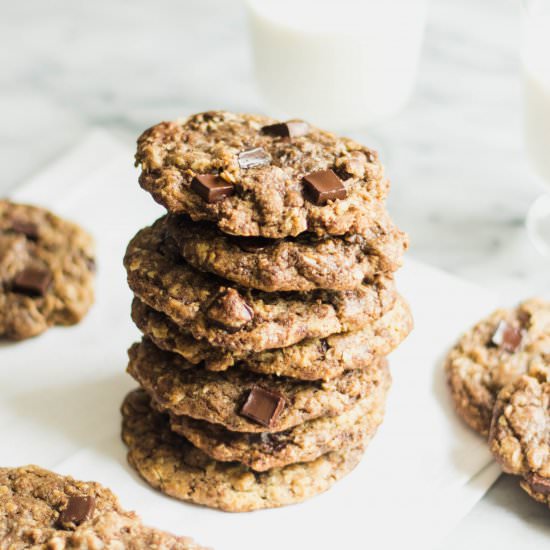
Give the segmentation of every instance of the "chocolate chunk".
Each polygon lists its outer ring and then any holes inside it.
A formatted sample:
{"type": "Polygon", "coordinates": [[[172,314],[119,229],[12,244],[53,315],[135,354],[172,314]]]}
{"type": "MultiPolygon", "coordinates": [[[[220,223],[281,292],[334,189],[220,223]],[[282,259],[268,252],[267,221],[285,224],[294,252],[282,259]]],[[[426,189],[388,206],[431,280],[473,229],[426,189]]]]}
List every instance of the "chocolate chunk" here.
{"type": "Polygon", "coordinates": [[[38,239],[39,234],[38,230],[38,226],[34,223],[30,222],[20,219],[13,219],[11,223],[11,228],[14,232],[19,233],[25,235],[29,239],[34,241],[38,239]]]}
{"type": "Polygon", "coordinates": [[[291,138],[303,136],[309,132],[309,125],[307,122],[299,120],[290,120],[283,123],[278,123],[262,127],[262,133],[276,137],[291,138]]]}
{"type": "Polygon", "coordinates": [[[59,524],[64,527],[69,527],[74,525],[78,525],[91,518],[92,515],[95,508],[95,498],[92,496],[70,496],[65,509],[61,511],[58,520],[59,524]]]}
{"type": "Polygon", "coordinates": [[[522,332],[518,329],[504,320],[502,320],[498,325],[492,337],[491,342],[496,346],[502,348],[502,349],[511,353],[515,352],[519,347],[522,341],[522,332]]]}
{"type": "Polygon", "coordinates": [[[282,395],[255,385],[250,392],[241,410],[242,415],[253,420],[266,427],[273,427],[285,406],[285,400],[282,395]]]}
{"type": "Polygon", "coordinates": [[[246,169],[270,164],[271,158],[267,152],[261,147],[255,148],[243,151],[238,154],[238,161],[239,165],[242,169],[246,169]]]}
{"type": "Polygon", "coordinates": [[[86,265],[88,269],[91,273],[95,273],[97,270],[97,264],[95,259],[87,257],[85,260],[86,265]]]}
{"type": "Polygon", "coordinates": [[[305,176],[304,179],[306,190],[305,197],[316,205],[324,205],[330,200],[343,199],[348,195],[343,183],[333,171],[329,169],[311,173],[305,176]]]}
{"type": "Polygon", "coordinates": [[[52,281],[52,275],[49,270],[31,267],[30,266],[17,274],[13,282],[13,288],[14,292],[25,294],[29,296],[44,296],[52,281]]]}
{"type": "Polygon", "coordinates": [[[236,241],[239,247],[243,250],[247,252],[257,252],[263,250],[280,242],[280,239],[272,239],[261,237],[239,237],[236,241]]]}
{"type": "Polygon", "coordinates": [[[253,319],[254,315],[253,311],[236,289],[230,288],[218,295],[208,309],[206,314],[209,320],[221,326],[227,330],[234,331],[238,331],[253,319]]]}
{"type": "Polygon", "coordinates": [[[234,194],[234,186],[216,175],[208,174],[194,176],[191,185],[191,189],[207,202],[210,203],[214,203],[234,194]]]}
{"type": "Polygon", "coordinates": [[[259,434],[262,447],[263,452],[279,452],[288,446],[289,439],[288,436],[289,431],[288,430],[284,432],[268,433],[263,433],[259,434]]]}
{"type": "Polygon", "coordinates": [[[541,476],[537,474],[530,474],[532,475],[526,476],[526,480],[529,485],[534,492],[543,494],[544,495],[550,495],[550,479],[541,476]]]}

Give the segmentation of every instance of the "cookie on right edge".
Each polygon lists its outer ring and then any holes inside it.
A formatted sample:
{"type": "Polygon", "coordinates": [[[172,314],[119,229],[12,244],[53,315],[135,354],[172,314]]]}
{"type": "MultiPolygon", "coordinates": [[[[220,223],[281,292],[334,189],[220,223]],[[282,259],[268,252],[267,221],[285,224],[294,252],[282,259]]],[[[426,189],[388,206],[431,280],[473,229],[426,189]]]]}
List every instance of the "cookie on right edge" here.
{"type": "MultiPolygon", "coordinates": [[[[550,506],[550,380],[543,377],[523,376],[513,384],[509,385],[500,392],[496,401],[489,439],[491,451],[506,473],[522,476],[521,486],[530,496],[539,502],[550,506]]],[[[550,361],[548,354],[546,361],[550,361]]]]}
{"type": "Polygon", "coordinates": [[[550,303],[539,299],[529,299],[513,309],[499,309],[481,321],[463,335],[447,356],[445,367],[448,382],[456,410],[469,426],[482,435],[488,435],[496,397],[499,391],[525,374],[545,376],[549,372],[550,332],[550,303]]]}

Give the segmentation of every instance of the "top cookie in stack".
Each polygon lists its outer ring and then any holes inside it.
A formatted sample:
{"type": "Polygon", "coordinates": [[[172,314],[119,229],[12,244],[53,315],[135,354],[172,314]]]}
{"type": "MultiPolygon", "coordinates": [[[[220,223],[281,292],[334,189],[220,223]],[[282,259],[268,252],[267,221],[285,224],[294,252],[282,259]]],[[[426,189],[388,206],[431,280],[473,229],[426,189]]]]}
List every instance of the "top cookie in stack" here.
{"type": "Polygon", "coordinates": [[[127,400],[123,409],[123,436],[130,449],[129,460],[151,484],[178,498],[230,510],[247,510],[293,503],[324,490],[354,467],[382,419],[390,377],[384,357],[406,337],[413,324],[407,303],[397,294],[393,279],[407,245],[406,235],[394,226],[383,204],[390,188],[376,153],[352,140],[338,137],[299,121],[278,122],[266,117],[209,111],[180,122],[160,123],[139,137],[136,161],[142,168],[140,183],[169,213],[138,233],[129,244],[125,259],[129,284],[135,296],[131,315],[145,339],[131,348],[129,370],[146,392],[127,400]],[[205,474],[197,477],[197,464],[205,474]]]}

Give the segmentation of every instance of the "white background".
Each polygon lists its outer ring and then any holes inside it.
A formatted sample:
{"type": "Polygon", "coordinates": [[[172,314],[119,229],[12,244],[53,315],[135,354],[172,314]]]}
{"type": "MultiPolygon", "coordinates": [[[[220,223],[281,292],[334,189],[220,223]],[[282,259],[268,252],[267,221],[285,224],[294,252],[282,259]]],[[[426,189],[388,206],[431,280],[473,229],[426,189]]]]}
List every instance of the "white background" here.
{"type": "MultiPolygon", "coordinates": [[[[247,47],[244,15],[237,0],[97,1],[93,2],[27,0],[18,2],[0,0],[0,167],[0,190],[7,190],[57,156],[93,126],[106,125],[131,139],[147,125],[185,113],[215,107],[249,111],[265,110],[253,86],[247,47]]],[[[417,90],[408,108],[393,120],[374,129],[375,136],[384,146],[384,159],[394,184],[390,205],[396,220],[412,235],[412,255],[501,292],[505,302],[545,289],[550,265],[538,257],[527,242],[523,226],[526,209],[539,191],[530,178],[521,145],[517,2],[510,0],[433,0],[417,90]]],[[[525,497],[513,480],[501,480],[450,538],[445,548],[483,547],[497,543],[502,548],[541,547],[548,534],[548,512],[525,497]]]]}

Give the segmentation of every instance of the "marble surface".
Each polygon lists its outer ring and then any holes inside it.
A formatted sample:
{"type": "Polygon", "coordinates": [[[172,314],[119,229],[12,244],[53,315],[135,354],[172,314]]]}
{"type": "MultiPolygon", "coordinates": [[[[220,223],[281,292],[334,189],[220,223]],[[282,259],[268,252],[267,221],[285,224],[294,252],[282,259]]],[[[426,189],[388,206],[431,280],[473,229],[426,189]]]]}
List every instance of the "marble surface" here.
{"type": "MultiPolygon", "coordinates": [[[[397,222],[411,234],[413,256],[501,292],[504,304],[535,293],[548,293],[549,260],[538,255],[527,238],[523,223],[529,205],[541,191],[531,177],[522,146],[518,42],[518,6],[513,0],[432,0],[416,91],[404,112],[367,132],[353,131],[354,136],[379,143],[394,186],[389,205],[397,222]]],[[[11,2],[0,0],[0,121],[0,192],[8,191],[78,141],[91,127],[105,126],[130,142],[147,125],[186,113],[211,108],[256,111],[267,111],[254,86],[244,12],[239,0],[187,0],[70,2],[66,0],[11,2]]],[[[542,547],[550,533],[548,510],[531,502],[511,479],[503,477],[449,537],[443,548],[480,548],[497,541],[501,548],[542,547]]]]}

